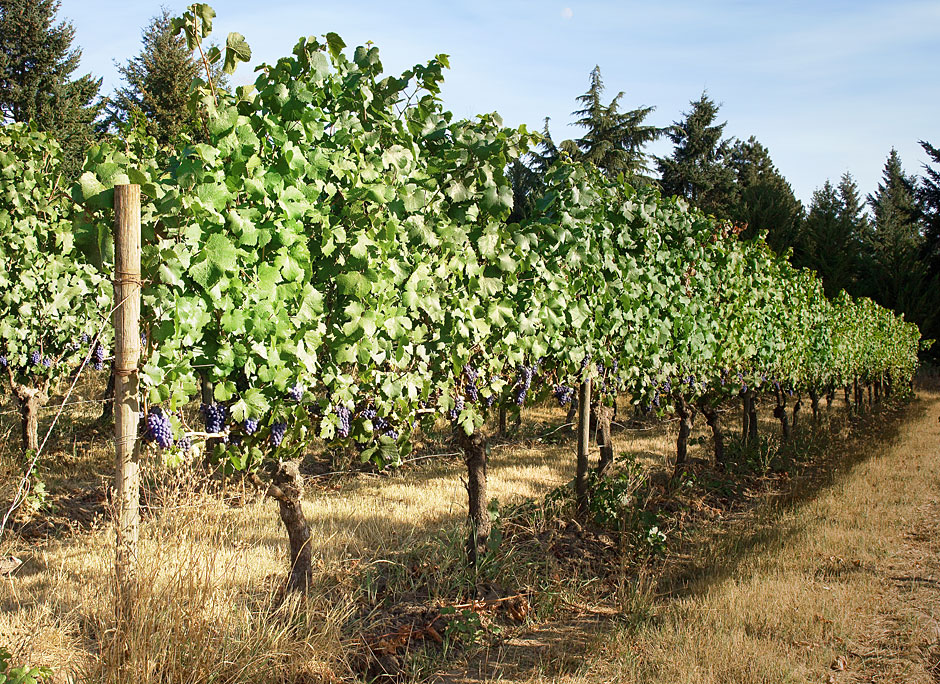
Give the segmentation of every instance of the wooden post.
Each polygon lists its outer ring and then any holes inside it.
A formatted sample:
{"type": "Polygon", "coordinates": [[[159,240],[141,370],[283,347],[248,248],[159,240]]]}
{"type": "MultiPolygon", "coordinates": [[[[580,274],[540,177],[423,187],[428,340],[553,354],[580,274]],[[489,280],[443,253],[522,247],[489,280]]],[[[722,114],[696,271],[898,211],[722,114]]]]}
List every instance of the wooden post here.
{"type": "Polygon", "coordinates": [[[118,584],[118,615],[122,615],[133,603],[136,592],[136,558],[139,522],[139,470],[137,440],[139,407],[138,368],[140,353],[139,319],[140,315],[140,189],[138,185],[119,185],[114,188],[115,227],[114,234],[115,268],[114,287],[114,404],[116,469],[115,473],[116,549],[116,572],[118,584]]]}
{"type": "Polygon", "coordinates": [[[575,490],[577,504],[579,512],[583,515],[587,514],[588,506],[587,478],[588,472],[588,459],[590,444],[591,400],[591,378],[582,381],[579,392],[577,448],[577,460],[575,490]]]}

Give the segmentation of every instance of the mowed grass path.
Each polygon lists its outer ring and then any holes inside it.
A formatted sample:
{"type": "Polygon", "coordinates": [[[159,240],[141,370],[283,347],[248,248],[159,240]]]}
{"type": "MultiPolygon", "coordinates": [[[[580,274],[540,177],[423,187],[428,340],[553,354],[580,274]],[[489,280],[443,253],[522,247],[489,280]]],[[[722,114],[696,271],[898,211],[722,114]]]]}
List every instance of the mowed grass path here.
{"type": "Polygon", "coordinates": [[[503,677],[503,681],[562,682],[569,684],[629,683],[748,684],[779,682],[847,682],[936,683],[940,676],[940,392],[922,391],[897,431],[886,442],[858,437],[847,443],[847,464],[810,500],[767,505],[746,528],[726,531],[721,539],[705,548],[695,564],[706,569],[677,590],[654,600],[646,619],[594,630],[584,651],[575,659],[563,642],[555,653],[540,653],[538,670],[503,677]]]}

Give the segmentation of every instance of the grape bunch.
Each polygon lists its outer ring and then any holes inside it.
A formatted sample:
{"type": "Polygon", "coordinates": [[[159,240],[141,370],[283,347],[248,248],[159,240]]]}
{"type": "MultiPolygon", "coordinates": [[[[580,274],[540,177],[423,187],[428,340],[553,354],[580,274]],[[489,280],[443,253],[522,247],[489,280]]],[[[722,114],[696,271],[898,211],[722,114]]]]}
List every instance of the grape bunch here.
{"type": "Polygon", "coordinates": [[[178,449],[185,455],[189,453],[192,450],[193,446],[192,440],[188,437],[184,437],[177,442],[178,449]]]}
{"type": "Polygon", "coordinates": [[[51,368],[53,363],[51,358],[49,357],[43,357],[42,361],[42,365],[46,368],[51,368]]]}
{"type": "Polygon", "coordinates": [[[461,412],[463,411],[465,404],[463,395],[458,394],[455,398],[455,403],[453,408],[449,410],[448,415],[450,420],[453,422],[457,421],[461,412]]]}
{"type": "Polygon", "coordinates": [[[270,435],[270,439],[274,446],[276,447],[280,445],[286,433],[287,428],[287,424],[283,422],[278,422],[271,425],[270,435]]]}
{"type": "Polygon", "coordinates": [[[93,354],[93,366],[94,370],[98,371],[102,371],[105,358],[105,351],[99,342],[95,347],[93,354]]]}
{"type": "Polygon", "coordinates": [[[560,406],[566,406],[570,404],[574,396],[574,388],[561,384],[556,384],[553,389],[554,395],[560,406]]]}
{"type": "Polygon", "coordinates": [[[288,396],[291,400],[296,401],[301,401],[303,397],[305,391],[305,387],[301,383],[297,383],[292,387],[288,390],[288,396]]]}
{"type": "Polygon", "coordinates": [[[147,431],[147,435],[150,440],[156,441],[161,448],[169,448],[173,443],[172,429],[169,416],[165,414],[161,408],[157,407],[153,407],[146,416],[147,431]]]}
{"type": "Polygon", "coordinates": [[[228,416],[227,407],[220,404],[212,403],[210,404],[203,404],[201,408],[205,420],[206,430],[208,433],[217,434],[224,431],[228,416]]]}
{"type": "Polygon", "coordinates": [[[5,368],[7,368],[9,364],[7,357],[4,355],[0,355],[0,367],[5,368]]]}
{"type": "Polygon", "coordinates": [[[515,402],[517,406],[523,406],[534,375],[535,369],[531,366],[521,366],[519,369],[519,375],[517,379],[516,386],[515,402]]]}
{"type": "Polygon", "coordinates": [[[259,420],[254,418],[246,418],[243,423],[243,430],[246,435],[251,435],[255,433],[258,429],[259,425],[259,420]]]}
{"type": "Polygon", "coordinates": [[[377,414],[377,412],[373,404],[369,404],[368,406],[360,411],[360,416],[365,419],[371,421],[375,421],[377,414]]]}
{"type": "Polygon", "coordinates": [[[336,404],[335,411],[339,419],[338,436],[343,439],[348,437],[350,433],[350,411],[344,404],[336,404]]]}
{"type": "Polygon", "coordinates": [[[31,352],[29,359],[30,361],[30,365],[35,366],[39,365],[42,359],[41,351],[35,350],[31,352]]]}
{"type": "Polygon", "coordinates": [[[467,397],[471,402],[475,402],[479,400],[479,394],[476,386],[476,382],[479,375],[478,371],[474,368],[470,366],[466,366],[465,371],[467,378],[465,386],[465,390],[467,397]]]}

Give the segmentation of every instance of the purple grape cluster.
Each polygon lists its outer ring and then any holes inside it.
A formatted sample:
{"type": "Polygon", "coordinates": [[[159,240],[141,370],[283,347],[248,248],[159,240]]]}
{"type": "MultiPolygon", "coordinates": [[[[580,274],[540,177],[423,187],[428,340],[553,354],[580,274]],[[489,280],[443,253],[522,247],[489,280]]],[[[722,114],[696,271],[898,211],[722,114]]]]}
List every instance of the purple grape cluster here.
{"type": "Polygon", "coordinates": [[[51,358],[49,357],[43,357],[42,361],[42,365],[47,368],[51,368],[53,363],[51,358]]]}
{"type": "Polygon", "coordinates": [[[9,364],[7,357],[4,355],[0,355],[0,367],[5,368],[7,368],[9,364]]]}
{"type": "Polygon", "coordinates": [[[377,411],[373,405],[369,404],[368,406],[360,411],[360,416],[365,419],[371,421],[375,421],[377,415],[377,411]]]}
{"type": "Polygon", "coordinates": [[[103,347],[99,342],[95,347],[93,354],[93,366],[94,370],[98,371],[102,371],[105,358],[105,351],[103,347]]]}
{"type": "Polygon", "coordinates": [[[479,374],[477,370],[470,366],[465,367],[465,372],[467,379],[465,386],[466,397],[472,402],[477,402],[479,399],[479,393],[476,384],[479,374]]]}
{"type": "Polygon", "coordinates": [[[515,387],[516,391],[515,396],[515,402],[518,407],[524,405],[528,390],[530,389],[535,370],[533,366],[520,366],[519,373],[515,387]]]}
{"type": "Polygon", "coordinates": [[[270,439],[274,446],[276,447],[280,445],[286,433],[287,428],[287,424],[283,422],[278,422],[271,425],[270,435],[270,439]]]}
{"type": "Polygon", "coordinates": [[[220,404],[212,403],[210,404],[203,404],[201,408],[204,418],[207,432],[213,434],[223,433],[228,417],[228,411],[226,406],[220,404]]]}
{"type": "Polygon", "coordinates": [[[35,366],[39,365],[42,360],[42,356],[40,351],[36,350],[31,352],[29,359],[30,365],[35,366]]]}
{"type": "Polygon", "coordinates": [[[453,408],[448,411],[448,416],[453,423],[458,420],[460,414],[463,410],[465,406],[464,397],[459,394],[455,398],[455,403],[453,408]]]}
{"type": "Polygon", "coordinates": [[[169,416],[165,414],[161,408],[157,407],[153,407],[148,413],[146,418],[147,430],[147,435],[150,440],[156,441],[161,448],[169,448],[173,443],[172,429],[169,416]]]}
{"type": "Polygon", "coordinates": [[[259,420],[254,418],[246,418],[243,423],[243,430],[246,435],[251,435],[255,433],[258,429],[259,425],[259,420]]]}
{"type": "Polygon", "coordinates": [[[79,342],[83,345],[84,345],[88,344],[91,340],[90,336],[86,333],[82,333],[79,339],[79,342]]]}
{"type": "Polygon", "coordinates": [[[338,434],[340,438],[344,439],[348,437],[350,433],[350,419],[351,415],[349,410],[344,404],[336,404],[335,411],[339,420],[338,434]]]}
{"type": "Polygon", "coordinates": [[[574,390],[573,388],[563,384],[556,384],[553,389],[554,395],[560,406],[567,406],[572,402],[574,395],[574,390]]]}
{"type": "Polygon", "coordinates": [[[292,387],[288,390],[288,396],[291,400],[296,401],[301,401],[303,397],[305,391],[305,387],[301,383],[297,383],[292,387]]]}
{"type": "Polygon", "coordinates": [[[193,449],[193,444],[191,438],[187,437],[182,437],[177,443],[179,450],[184,454],[188,453],[193,449]]]}

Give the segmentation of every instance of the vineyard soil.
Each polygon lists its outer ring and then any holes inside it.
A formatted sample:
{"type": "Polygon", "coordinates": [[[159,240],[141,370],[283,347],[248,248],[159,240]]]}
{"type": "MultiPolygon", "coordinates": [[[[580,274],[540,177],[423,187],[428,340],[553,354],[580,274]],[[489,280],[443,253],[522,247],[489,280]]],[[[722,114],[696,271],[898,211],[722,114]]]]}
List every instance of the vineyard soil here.
{"type": "MultiPolygon", "coordinates": [[[[858,420],[846,417],[840,400],[832,408],[833,438],[809,435],[811,419],[801,420],[791,449],[806,451],[787,468],[753,475],[735,491],[720,491],[720,475],[710,469],[710,430],[703,419],[696,420],[689,449],[690,475],[680,494],[663,498],[664,552],[641,562],[624,559],[607,535],[569,527],[551,532],[556,555],[549,557],[523,504],[573,480],[575,440],[559,408],[526,409],[520,436],[491,445],[488,494],[501,504],[495,525],[514,543],[505,543],[477,581],[480,594],[471,594],[464,564],[465,466],[443,443],[429,446],[448,455],[422,460],[390,474],[310,477],[303,506],[311,527],[315,571],[308,600],[276,606],[287,552],[277,508],[245,485],[206,480],[193,492],[193,472],[162,470],[146,479],[145,522],[142,529],[143,607],[128,644],[131,672],[108,669],[107,631],[111,628],[113,536],[106,523],[106,484],[112,462],[107,434],[85,428],[101,413],[98,404],[79,405],[60,427],[43,473],[52,509],[19,521],[19,534],[2,542],[0,556],[15,555],[25,561],[17,573],[0,581],[0,635],[18,659],[52,666],[61,682],[71,672],[77,681],[340,681],[375,669],[362,652],[395,647],[386,636],[401,633],[402,615],[435,614],[444,605],[523,600],[511,620],[480,612],[484,634],[462,639],[452,629],[441,646],[429,638],[379,664],[413,681],[518,681],[600,682],[929,681],[938,658],[940,550],[931,531],[940,516],[939,393],[925,389],[910,407],[858,420]]],[[[674,421],[629,431],[618,424],[612,434],[615,455],[631,453],[654,483],[668,483],[675,444],[674,421]]],[[[16,461],[13,422],[0,418],[5,499],[16,461]]],[[[762,436],[780,432],[767,397],[760,406],[762,436]]],[[[724,417],[729,433],[738,422],[739,410],[724,417]]],[[[85,387],[90,398],[103,388],[85,387]]]]}

